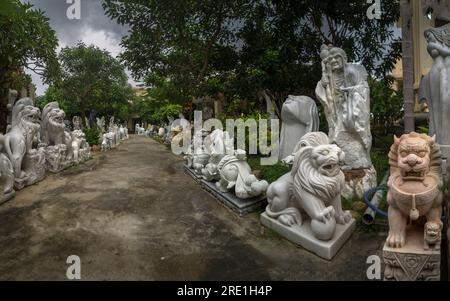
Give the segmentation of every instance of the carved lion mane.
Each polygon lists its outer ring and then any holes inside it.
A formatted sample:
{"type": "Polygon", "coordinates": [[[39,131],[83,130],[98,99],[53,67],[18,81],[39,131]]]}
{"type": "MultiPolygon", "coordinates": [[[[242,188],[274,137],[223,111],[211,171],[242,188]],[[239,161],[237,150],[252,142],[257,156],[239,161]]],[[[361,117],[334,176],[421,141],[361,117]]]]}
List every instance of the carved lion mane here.
{"type": "Polygon", "coordinates": [[[43,110],[42,115],[42,127],[41,136],[42,142],[48,145],[65,144],[65,132],[64,134],[65,126],[64,121],[65,115],[64,111],[60,109],[57,102],[51,102],[46,105],[43,110]]]}
{"type": "Polygon", "coordinates": [[[344,158],[344,154],[338,146],[331,144],[326,144],[328,139],[324,133],[323,141],[314,141],[311,145],[305,144],[296,154],[291,172],[293,178],[294,190],[294,194],[301,199],[302,192],[305,191],[316,196],[326,204],[335,198],[337,192],[341,192],[341,188],[344,184],[345,180],[344,173],[340,170],[340,166],[343,162],[344,158]]]}

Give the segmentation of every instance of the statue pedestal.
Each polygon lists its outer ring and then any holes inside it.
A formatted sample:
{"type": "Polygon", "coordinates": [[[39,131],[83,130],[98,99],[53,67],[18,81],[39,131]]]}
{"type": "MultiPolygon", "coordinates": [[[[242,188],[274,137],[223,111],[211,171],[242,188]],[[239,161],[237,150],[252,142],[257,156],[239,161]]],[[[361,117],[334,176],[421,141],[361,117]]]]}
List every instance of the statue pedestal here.
{"type": "Polygon", "coordinates": [[[441,260],[441,251],[434,249],[424,250],[424,240],[423,227],[413,225],[407,227],[407,242],[403,248],[391,248],[384,245],[383,252],[383,256],[385,265],[384,280],[387,281],[439,281],[441,268],[440,264],[441,260]]]}
{"type": "Polygon", "coordinates": [[[202,188],[208,192],[222,204],[236,213],[240,216],[243,216],[267,205],[266,195],[262,195],[257,197],[246,199],[240,199],[236,197],[233,193],[229,192],[221,192],[216,186],[216,182],[211,182],[204,180],[200,181],[202,188]]]}
{"type": "Polygon", "coordinates": [[[202,175],[197,174],[194,169],[190,168],[185,164],[184,167],[185,172],[192,177],[195,181],[195,182],[200,183],[202,179],[202,175]]]}
{"type": "Polygon", "coordinates": [[[0,198],[0,204],[2,204],[13,198],[15,196],[15,192],[14,190],[8,193],[4,194],[2,198],[0,198]]]}
{"type": "Polygon", "coordinates": [[[68,167],[71,163],[70,160],[67,160],[67,146],[64,144],[60,144],[58,145],[54,145],[45,147],[44,152],[45,150],[45,154],[46,170],[47,170],[53,173],[56,173],[61,171],[68,167]]]}
{"type": "Polygon", "coordinates": [[[296,225],[289,227],[284,225],[277,220],[270,218],[265,212],[261,214],[261,223],[268,228],[271,229],[295,244],[299,245],[308,250],[325,259],[330,260],[336,255],[339,250],[350,237],[356,225],[355,219],[353,219],[348,223],[344,225],[337,224],[335,233],[332,239],[328,241],[322,241],[315,238],[310,229],[310,219],[304,221],[302,225],[296,225]]]}

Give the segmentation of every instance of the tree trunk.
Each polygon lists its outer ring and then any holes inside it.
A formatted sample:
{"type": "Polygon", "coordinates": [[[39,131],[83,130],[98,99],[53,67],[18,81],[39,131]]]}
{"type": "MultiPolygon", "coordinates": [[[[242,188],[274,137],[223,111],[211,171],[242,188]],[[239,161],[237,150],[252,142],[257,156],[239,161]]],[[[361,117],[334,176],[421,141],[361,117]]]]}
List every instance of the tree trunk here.
{"type": "Polygon", "coordinates": [[[415,130],[414,111],[414,89],[413,91],[414,78],[413,45],[412,22],[412,9],[410,0],[400,0],[400,13],[402,20],[402,52],[403,74],[403,84],[404,106],[404,128],[406,134],[415,130]]]}
{"type": "Polygon", "coordinates": [[[81,97],[80,100],[80,111],[82,122],[83,128],[87,127],[86,126],[86,118],[85,105],[85,101],[84,97],[81,97]]]}
{"type": "Polygon", "coordinates": [[[7,126],[8,108],[7,110],[8,99],[7,94],[4,89],[0,89],[0,133],[5,134],[6,132],[7,126]]]}

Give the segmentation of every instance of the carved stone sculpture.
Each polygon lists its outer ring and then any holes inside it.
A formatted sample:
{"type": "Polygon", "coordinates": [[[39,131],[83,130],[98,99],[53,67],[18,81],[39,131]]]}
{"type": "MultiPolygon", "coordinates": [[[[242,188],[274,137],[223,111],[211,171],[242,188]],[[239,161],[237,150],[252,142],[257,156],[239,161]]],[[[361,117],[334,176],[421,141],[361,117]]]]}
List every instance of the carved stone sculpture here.
{"type": "Polygon", "coordinates": [[[81,130],[81,125],[82,121],[81,117],[77,116],[74,116],[72,120],[73,126],[73,130],[81,130]]]}
{"type": "Polygon", "coordinates": [[[281,138],[279,156],[280,160],[281,160],[292,154],[295,146],[302,136],[307,133],[318,131],[319,127],[319,118],[316,104],[315,104],[314,100],[306,96],[297,96],[289,95],[285,102],[283,104],[281,112],[282,125],[281,132],[281,138]]]}
{"type": "Polygon", "coordinates": [[[7,122],[7,127],[6,132],[7,132],[11,129],[12,115],[12,111],[16,100],[18,96],[18,92],[15,90],[13,90],[9,89],[8,96],[8,102],[7,107],[8,111],[7,122]]]}
{"type": "Polygon", "coordinates": [[[0,134],[0,184],[3,190],[3,194],[0,198],[0,203],[7,201],[12,198],[15,194],[14,185],[14,181],[15,179],[13,167],[8,157],[3,153],[4,149],[4,136],[0,134]]]}
{"type": "Polygon", "coordinates": [[[194,139],[192,139],[191,147],[188,150],[185,156],[186,164],[188,168],[194,169],[195,173],[199,175],[202,175],[202,170],[209,161],[210,155],[207,148],[205,144],[206,138],[209,133],[206,129],[201,129],[194,134],[194,139]]]}
{"type": "Polygon", "coordinates": [[[228,154],[232,154],[234,147],[233,141],[227,132],[220,129],[216,129],[210,134],[206,137],[205,142],[206,151],[210,156],[208,162],[202,170],[202,174],[204,179],[208,181],[219,180],[220,176],[218,168],[218,165],[223,157],[228,154]]]}
{"type": "Polygon", "coordinates": [[[135,131],[136,134],[141,135],[145,135],[145,128],[140,125],[141,124],[136,124],[135,131]]]}
{"type": "Polygon", "coordinates": [[[339,147],[330,143],[326,134],[319,132],[311,132],[303,136],[299,142],[301,146],[295,156],[291,172],[286,174],[270,185],[267,190],[267,199],[269,203],[261,217],[262,223],[309,250],[327,259],[331,259],[348,238],[354,228],[355,222],[350,213],[342,209],[341,194],[344,184],[344,175],[340,169],[340,165],[344,162],[345,155],[339,147]]]}
{"type": "Polygon", "coordinates": [[[420,100],[427,103],[429,111],[429,136],[436,135],[436,140],[441,146],[442,157],[447,161],[450,157],[450,95],[447,90],[450,84],[450,79],[448,75],[450,71],[450,66],[447,62],[450,51],[450,23],[438,28],[432,28],[425,30],[424,34],[428,44],[427,48],[428,52],[433,59],[433,64],[429,73],[422,78],[420,86],[420,100]]]}
{"type": "Polygon", "coordinates": [[[165,134],[165,129],[164,127],[160,127],[158,131],[158,136],[161,138],[163,138],[165,134]]]}
{"type": "Polygon", "coordinates": [[[71,143],[73,155],[73,162],[77,163],[85,161],[91,158],[90,147],[87,141],[86,140],[84,132],[81,130],[74,130],[72,133],[72,138],[71,143]]]}
{"type": "MultiPolygon", "coordinates": [[[[439,145],[435,142],[435,138],[413,132],[401,136],[400,138],[394,137],[394,142],[389,153],[390,173],[387,198],[388,204],[389,234],[384,249],[387,278],[393,280],[414,280],[428,269],[424,264],[435,257],[440,257],[441,235],[443,224],[441,220],[442,212],[442,185],[441,155],[439,145]],[[404,256],[409,256],[412,260],[423,263],[423,265],[413,266],[403,266],[399,263],[404,256]],[[402,267],[397,274],[392,272],[402,267]]],[[[427,277],[439,278],[440,273],[439,268],[426,272],[427,277]]]]}
{"type": "Polygon", "coordinates": [[[376,172],[372,165],[370,154],[372,139],[370,128],[370,92],[367,80],[367,73],[364,67],[358,64],[347,63],[347,56],[341,48],[323,45],[321,49],[322,69],[322,78],[318,83],[316,89],[316,96],[323,105],[329,129],[328,135],[331,143],[336,143],[346,155],[343,169],[353,181],[347,181],[347,186],[343,193],[345,197],[350,198],[354,196],[361,198],[363,192],[376,186],[376,172]]]}
{"type": "Polygon", "coordinates": [[[390,175],[388,183],[389,223],[390,226],[389,235],[386,242],[387,246],[395,248],[400,248],[404,246],[407,240],[406,233],[406,227],[409,220],[414,223],[422,216],[426,218],[424,237],[424,244],[427,248],[429,244],[441,245],[436,241],[439,238],[442,227],[441,217],[442,213],[442,186],[441,157],[439,145],[435,141],[435,137],[430,137],[424,134],[413,133],[403,135],[399,138],[395,137],[395,141],[391,148],[389,155],[390,163],[390,175]],[[436,226],[439,226],[439,231],[435,231],[436,226]],[[439,237],[435,237],[438,232],[439,237]]]}
{"type": "Polygon", "coordinates": [[[125,140],[128,139],[128,131],[126,127],[123,127],[123,125],[120,125],[119,132],[120,138],[121,140],[125,140]]]}
{"type": "Polygon", "coordinates": [[[22,98],[16,102],[12,110],[12,119],[11,130],[4,135],[4,152],[8,157],[13,167],[15,181],[14,185],[16,189],[21,189],[26,186],[31,185],[41,180],[45,177],[45,156],[42,148],[38,149],[33,149],[33,144],[37,144],[36,139],[40,129],[40,110],[34,106],[32,98],[22,98]]]}
{"type": "Polygon", "coordinates": [[[46,105],[43,110],[42,113],[41,142],[45,145],[44,152],[45,150],[46,168],[52,172],[58,172],[69,166],[72,160],[72,152],[71,137],[70,133],[65,131],[65,126],[64,121],[65,115],[64,111],[60,109],[57,102],[51,102],[46,105]]]}
{"type": "Polygon", "coordinates": [[[246,199],[258,196],[266,192],[268,186],[268,182],[264,180],[259,181],[252,173],[250,166],[248,165],[245,150],[236,150],[234,155],[226,155],[222,158],[217,167],[219,171],[220,179],[216,184],[217,188],[222,192],[227,192],[234,188],[234,194],[241,199],[246,199]]]}

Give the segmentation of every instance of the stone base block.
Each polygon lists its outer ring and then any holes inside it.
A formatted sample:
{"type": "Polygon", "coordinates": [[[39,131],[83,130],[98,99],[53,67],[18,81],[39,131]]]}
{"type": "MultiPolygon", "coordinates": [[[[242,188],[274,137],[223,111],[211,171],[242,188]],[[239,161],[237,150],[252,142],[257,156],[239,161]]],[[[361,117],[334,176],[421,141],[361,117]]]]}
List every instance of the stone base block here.
{"type": "Polygon", "coordinates": [[[15,196],[15,192],[14,190],[8,193],[3,195],[4,196],[0,198],[0,204],[2,204],[8,201],[14,197],[15,196]]]}
{"type": "Polygon", "coordinates": [[[423,227],[413,225],[407,228],[407,240],[406,245],[402,248],[391,248],[384,245],[383,252],[383,256],[385,265],[384,278],[385,281],[440,281],[441,272],[441,253],[440,249],[434,249],[424,250],[423,227]]]}
{"type": "Polygon", "coordinates": [[[201,179],[202,188],[209,192],[211,195],[228,208],[235,212],[240,216],[243,216],[267,205],[266,195],[262,195],[258,197],[247,199],[240,199],[236,197],[233,193],[229,192],[220,192],[216,186],[215,182],[209,182],[201,179]]]}
{"type": "Polygon", "coordinates": [[[202,176],[197,174],[194,169],[189,168],[187,165],[182,166],[184,167],[185,172],[189,175],[198,183],[200,183],[202,179],[202,176]]]}
{"type": "Polygon", "coordinates": [[[277,220],[270,218],[265,212],[261,214],[261,223],[268,228],[271,229],[295,244],[299,245],[308,250],[325,259],[330,260],[334,257],[351,235],[356,225],[355,218],[345,225],[337,225],[335,234],[331,240],[327,241],[322,241],[315,238],[310,229],[310,220],[306,220],[302,225],[299,225],[288,227],[284,225],[277,220]]]}

